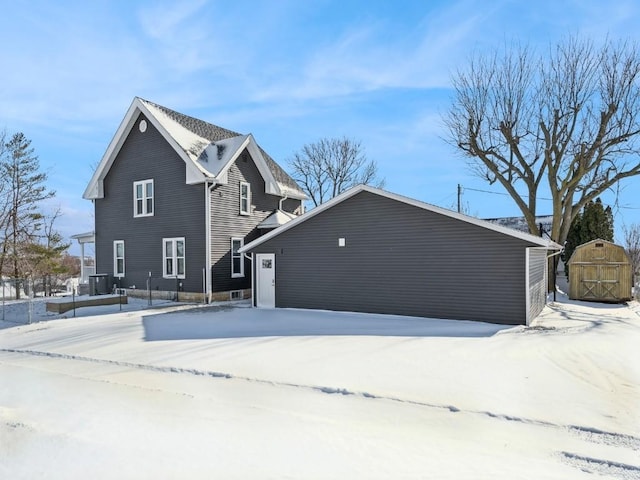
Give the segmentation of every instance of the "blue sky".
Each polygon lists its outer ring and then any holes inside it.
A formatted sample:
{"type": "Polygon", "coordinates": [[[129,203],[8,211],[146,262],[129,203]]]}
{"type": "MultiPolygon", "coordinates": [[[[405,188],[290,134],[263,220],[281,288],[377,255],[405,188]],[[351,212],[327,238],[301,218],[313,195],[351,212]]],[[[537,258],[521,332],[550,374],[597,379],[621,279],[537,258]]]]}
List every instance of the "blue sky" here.
{"type": "MultiPolygon", "coordinates": [[[[56,226],[65,236],[93,230],[92,204],[80,196],[135,95],[233,130],[254,135],[259,144],[286,168],[286,160],[304,145],[324,137],[345,136],[361,141],[368,157],[376,161],[390,191],[449,208],[455,208],[457,184],[464,186],[463,202],[471,214],[481,217],[516,216],[521,212],[499,186],[487,184],[470,173],[463,158],[443,140],[445,133],[441,118],[450,103],[450,73],[465,66],[471,53],[501,46],[507,40],[518,39],[540,49],[571,32],[598,40],[606,37],[640,39],[640,2],[587,0],[491,1],[278,1],[57,1],[3,2],[0,23],[0,127],[11,133],[21,130],[31,141],[57,195],[51,207],[60,207],[63,213],[56,226]]],[[[640,223],[640,178],[624,182],[616,207],[613,193],[602,196],[614,207],[618,231],[623,224],[640,223]]],[[[540,200],[538,214],[550,213],[550,202],[540,200]]]]}

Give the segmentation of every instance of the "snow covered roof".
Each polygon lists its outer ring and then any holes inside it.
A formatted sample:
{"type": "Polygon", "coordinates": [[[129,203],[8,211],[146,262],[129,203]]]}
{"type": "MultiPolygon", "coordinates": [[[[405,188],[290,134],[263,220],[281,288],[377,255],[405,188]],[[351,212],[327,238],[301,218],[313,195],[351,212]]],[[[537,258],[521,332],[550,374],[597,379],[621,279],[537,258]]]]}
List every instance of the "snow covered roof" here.
{"type": "Polygon", "coordinates": [[[239,251],[243,253],[249,251],[259,245],[334,206],[363,191],[388,198],[436,213],[450,217],[513,237],[552,250],[562,250],[561,246],[551,240],[533,235],[462,214],[390,192],[366,185],[359,185],[350,189],[274,230],[243,246],[239,251]]]}
{"type": "MultiPolygon", "coordinates": [[[[489,218],[484,220],[492,223],[524,232],[530,232],[525,217],[499,217],[497,218],[489,218]]],[[[550,238],[550,234],[553,220],[553,215],[543,215],[541,216],[536,216],[536,223],[541,229],[544,237],[550,238]]]]}
{"type": "Polygon", "coordinates": [[[269,229],[276,228],[283,225],[288,222],[296,218],[297,216],[291,213],[280,210],[276,210],[275,212],[268,217],[256,227],[264,229],[269,229]]]}
{"type": "Polygon", "coordinates": [[[255,141],[251,134],[243,135],[183,114],[146,100],[135,97],[83,195],[85,199],[104,198],[103,181],[139,114],[143,114],[158,130],[184,161],[187,167],[186,181],[190,184],[209,182],[226,183],[227,170],[244,150],[248,151],[265,181],[266,193],[300,199],[308,198],[297,184],[255,141]]]}
{"type": "Polygon", "coordinates": [[[96,232],[92,231],[91,232],[87,232],[79,234],[72,235],[70,238],[77,240],[78,240],[79,243],[95,243],[95,233],[96,232]]]}

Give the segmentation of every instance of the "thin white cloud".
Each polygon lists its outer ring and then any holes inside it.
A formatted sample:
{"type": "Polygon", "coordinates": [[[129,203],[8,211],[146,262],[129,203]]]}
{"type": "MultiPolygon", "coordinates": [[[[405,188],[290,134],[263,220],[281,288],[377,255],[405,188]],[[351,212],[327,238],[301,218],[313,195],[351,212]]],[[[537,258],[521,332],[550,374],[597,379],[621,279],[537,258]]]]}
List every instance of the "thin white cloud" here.
{"type": "Polygon", "coordinates": [[[389,88],[430,88],[448,86],[448,71],[454,60],[466,49],[491,9],[476,13],[468,8],[468,2],[449,4],[444,10],[429,11],[426,7],[423,19],[410,28],[399,30],[397,25],[384,19],[370,20],[352,26],[334,41],[320,48],[303,59],[303,68],[291,70],[289,75],[276,79],[256,93],[255,99],[259,101],[279,101],[290,98],[300,101],[335,96],[340,96],[389,88]]]}

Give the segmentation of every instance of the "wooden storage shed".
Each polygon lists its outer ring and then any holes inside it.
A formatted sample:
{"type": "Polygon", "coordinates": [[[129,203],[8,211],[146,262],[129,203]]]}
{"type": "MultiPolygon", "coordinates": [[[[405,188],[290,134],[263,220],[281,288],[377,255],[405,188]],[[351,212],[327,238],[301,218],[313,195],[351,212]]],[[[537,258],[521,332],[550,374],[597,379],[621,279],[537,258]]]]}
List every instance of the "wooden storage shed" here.
{"type": "Polygon", "coordinates": [[[362,185],[351,189],[242,247],[239,252],[251,252],[253,263],[253,304],[257,307],[307,308],[482,321],[505,324],[529,324],[543,309],[546,301],[547,257],[562,248],[551,241],[368,186],[362,185]]]}
{"type": "Polygon", "coordinates": [[[596,301],[605,302],[623,302],[632,299],[632,271],[630,259],[623,247],[601,239],[597,239],[586,243],[577,247],[568,262],[569,268],[569,298],[576,300],[596,301]]]}

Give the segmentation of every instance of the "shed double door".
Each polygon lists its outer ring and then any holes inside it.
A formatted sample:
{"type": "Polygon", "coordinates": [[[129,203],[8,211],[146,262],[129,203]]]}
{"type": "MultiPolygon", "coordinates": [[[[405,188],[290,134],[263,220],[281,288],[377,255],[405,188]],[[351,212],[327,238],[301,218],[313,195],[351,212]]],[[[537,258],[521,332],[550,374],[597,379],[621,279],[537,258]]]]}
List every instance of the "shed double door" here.
{"type": "Polygon", "coordinates": [[[586,299],[615,301],[621,299],[620,290],[620,265],[578,265],[582,270],[582,274],[577,277],[580,279],[580,286],[579,290],[581,298],[586,299]]]}

